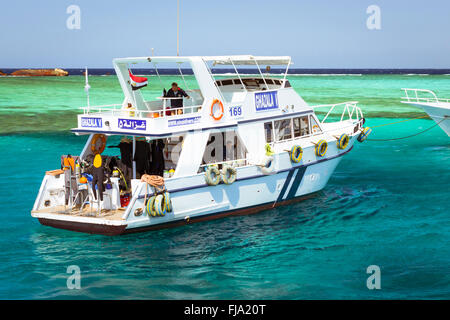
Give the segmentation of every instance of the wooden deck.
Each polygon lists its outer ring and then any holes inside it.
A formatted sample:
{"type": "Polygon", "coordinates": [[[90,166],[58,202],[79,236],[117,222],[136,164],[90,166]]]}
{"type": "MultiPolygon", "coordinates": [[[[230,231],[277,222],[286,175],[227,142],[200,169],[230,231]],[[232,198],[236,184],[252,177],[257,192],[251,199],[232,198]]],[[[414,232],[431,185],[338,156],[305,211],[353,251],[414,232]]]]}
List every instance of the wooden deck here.
{"type": "Polygon", "coordinates": [[[107,210],[103,209],[99,213],[97,209],[92,209],[92,213],[90,206],[86,205],[81,212],[79,208],[75,208],[70,211],[68,207],[60,206],[52,207],[34,211],[31,213],[48,213],[61,215],[65,215],[77,217],[87,217],[103,219],[114,220],[122,220],[122,216],[126,209],[127,208],[122,208],[115,210],[107,210]]]}

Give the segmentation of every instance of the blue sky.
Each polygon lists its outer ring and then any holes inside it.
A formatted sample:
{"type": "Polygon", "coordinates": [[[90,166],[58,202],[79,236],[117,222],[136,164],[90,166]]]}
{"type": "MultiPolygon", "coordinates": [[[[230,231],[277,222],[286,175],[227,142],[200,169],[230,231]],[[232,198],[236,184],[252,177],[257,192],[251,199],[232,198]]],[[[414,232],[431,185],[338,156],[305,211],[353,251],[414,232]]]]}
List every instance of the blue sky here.
{"type": "MultiPolygon", "coordinates": [[[[292,56],[295,68],[450,68],[450,1],[446,0],[296,0],[223,1],[211,0],[181,0],[181,55],[225,55],[229,54],[288,55],[292,56]],[[369,30],[366,26],[366,8],[373,3],[381,8],[381,30],[369,30]]],[[[151,48],[155,48],[155,55],[176,55],[176,0],[93,1],[77,0],[48,0],[32,1],[15,0],[0,2],[0,68],[39,67],[111,67],[113,57],[146,56],[151,54],[151,48]],[[74,4],[81,8],[81,30],[70,30],[66,27],[67,7],[74,4]]]]}

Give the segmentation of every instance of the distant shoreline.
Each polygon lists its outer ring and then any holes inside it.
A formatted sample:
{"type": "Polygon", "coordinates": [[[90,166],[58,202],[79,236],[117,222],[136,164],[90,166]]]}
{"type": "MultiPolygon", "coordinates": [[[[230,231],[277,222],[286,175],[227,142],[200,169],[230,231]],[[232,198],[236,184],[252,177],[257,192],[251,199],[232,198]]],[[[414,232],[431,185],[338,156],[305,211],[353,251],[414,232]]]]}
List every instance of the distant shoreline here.
{"type": "MultiPolygon", "coordinates": [[[[362,68],[354,69],[318,68],[292,68],[288,70],[288,75],[322,75],[326,76],[341,75],[450,75],[450,69],[435,69],[431,68],[427,69],[422,68],[416,69],[404,69],[384,68],[380,69],[370,68],[360,69],[362,68]]],[[[115,75],[115,70],[112,68],[93,68],[88,69],[89,75],[115,75]]],[[[158,69],[159,75],[179,75],[179,70],[171,68],[162,68],[158,69]]],[[[141,74],[156,75],[155,69],[132,68],[135,74],[141,74]]],[[[69,72],[69,76],[74,75],[84,75],[85,68],[62,68],[69,72]]],[[[215,74],[235,74],[235,70],[228,68],[213,68],[212,71],[215,74]]],[[[8,75],[15,71],[22,69],[44,69],[42,68],[0,68],[0,71],[8,75]]],[[[238,68],[240,74],[253,74],[258,73],[257,69],[249,68],[238,68]]],[[[268,74],[283,75],[286,70],[278,68],[272,68],[268,74]]],[[[192,74],[192,69],[181,69],[184,74],[188,75],[192,74]]]]}

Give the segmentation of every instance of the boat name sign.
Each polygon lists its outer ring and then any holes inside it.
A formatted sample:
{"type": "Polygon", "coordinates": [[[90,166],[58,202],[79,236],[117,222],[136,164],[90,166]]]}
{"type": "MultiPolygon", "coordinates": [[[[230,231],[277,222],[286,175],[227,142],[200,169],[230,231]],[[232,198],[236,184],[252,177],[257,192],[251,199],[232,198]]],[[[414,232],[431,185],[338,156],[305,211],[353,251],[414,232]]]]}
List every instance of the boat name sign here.
{"type": "Polygon", "coordinates": [[[278,103],[277,91],[270,91],[266,92],[263,92],[255,93],[255,107],[257,112],[260,111],[266,111],[270,110],[277,109],[279,108],[278,103]]]}
{"type": "Polygon", "coordinates": [[[102,128],[102,118],[86,117],[81,117],[81,127],[94,128],[102,128]]]}
{"type": "Polygon", "coordinates": [[[120,119],[119,117],[118,122],[118,127],[121,129],[142,130],[146,131],[146,120],[130,119],[120,119]]]}

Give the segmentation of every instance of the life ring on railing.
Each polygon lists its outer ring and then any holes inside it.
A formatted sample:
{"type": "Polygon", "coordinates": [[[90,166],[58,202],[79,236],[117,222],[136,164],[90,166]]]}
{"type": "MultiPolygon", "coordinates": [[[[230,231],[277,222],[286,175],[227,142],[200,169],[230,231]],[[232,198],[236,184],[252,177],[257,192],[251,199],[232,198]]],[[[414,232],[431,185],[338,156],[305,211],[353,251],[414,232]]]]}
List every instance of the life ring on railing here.
{"type": "Polygon", "coordinates": [[[361,143],[366,140],[369,135],[371,134],[372,130],[370,127],[367,127],[363,129],[357,139],[360,143],[361,143]]]}
{"type": "Polygon", "coordinates": [[[218,170],[217,166],[209,166],[206,171],[205,174],[205,180],[207,184],[211,186],[215,186],[219,184],[221,177],[219,169],[218,170]]]}
{"type": "Polygon", "coordinates": [[[166,206],[164,196],[161,194],[160,194],[156,196],[154,202],[154,209],[157,215],[160,216],[165,216],[166,212],[166,206]]]}
{"type": "Polygon", "coordinates": [[[349,136],[347,134],[343,133],[339,138],[337,141],[337,145],[339,149],[346,149],[349,143],[349,136]]]}
{"type": "Polygon", "coordinates": [[[213,119],[217,121],[221,120],[224,114],[224,109],[223,105],[221,101],[217,99],[214,99],[211,105],[211,112],[210,114],[213,119]],[[219,106],[219,110],[218,115],[214,110],[215,106],[219,106]]]}
{"type": "Polygon", "coordinates": [[[93,153],[94,154],[100,154],[104,151],[106,144],[106,136],[103,134],[94,134],[94,135],[91,141],[91,150],[93,153]],[[101,143],[100,145],[97,144],[100,139],[101,143]]]}
{"type": "Polygon", "coordinates": [[[299,163],[301,161],[303,153],[302,147],[298,145],[294,145],[291,149],[290,153],[290,157],[291,161],[295,163],[299,163]]]}
{"type": "Polygon", "coordinates": [[[313,133],[317,133],[320,132],[320,129],[318,125],[316,124],[312,126],[312,131],[313,133]]]}
{"type": "Polygon", "coordinates": [[[262,165],[261,166],[261,171],[264,173],[262,174],[268,175],[272,173],[274,171],[275,165],[274,157],[270,156],[271,157],[266,157],[262,165]]]}
{"type": "Polygon", "coordinates": [[[326,140],[320,140],[316,145],[315,150],[315,154],[320,157],[322,157],[326,154],[328,145],[326,140]]]}
{"type": "Polygon", "coordinates": [[[229,165],[224,165],[222,169],[222,179],[225,184],[231,184],[235,182],[237,174],[237,172],[235,168],[229,165]]]}
{"type": "Polygon", "coordinates": [[[164,192],[163,197],[164,195],[164,201],[167,213],[168,212],[172,212],[173,209],[171,199],[169,192],[164,192]]]}
{"type": "Polygon", "coordinates": [[[156,214],[154,206],[155,200],[156,197],[154,195],[147,200],[146,207],[146,211],[149,216],[157,217],[155,216],[158,214],[156,214]]]}

